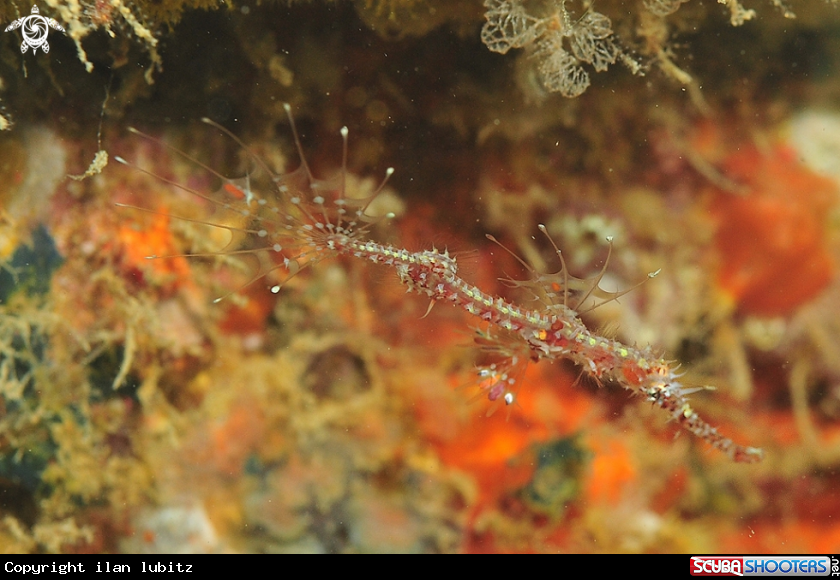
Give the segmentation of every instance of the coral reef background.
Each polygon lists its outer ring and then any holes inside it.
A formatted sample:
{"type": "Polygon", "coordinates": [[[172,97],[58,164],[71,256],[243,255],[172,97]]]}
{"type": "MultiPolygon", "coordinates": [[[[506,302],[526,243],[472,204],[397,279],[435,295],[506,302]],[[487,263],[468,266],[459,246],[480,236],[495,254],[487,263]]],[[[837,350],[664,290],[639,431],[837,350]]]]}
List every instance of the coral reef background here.
{"type": "MultiPolygon", "coordinates": [[[[840,548],[840,281],[837,274],[840,129],[840,15],[834,2],[726,2],[495,0],[212,1],[44,0],[38,7],[68,30],[49,33],[50,53],[21,53],[19,31],[0,34],[0,549],[10,552],[554,552],[839,552],[840,548]],[[104,162],[103,150],[201,192],[219,187],[212,173],[162,145],[166,143],[225,176],[246,176],[250,164],[235,141],[199,121],[204,116],[228,128],[273,167],[294,169],[298,162],[282,103],[291,103],[308,161],[318,175],[329,175],[342,165],[341,126],[349,127],[350,190],[370,193],[387,166],[397,169],[379,203],[398,218],[376,227],[376,239],[415,250],[436,246],[456,253],[478,287],[514,300],[528,300],[498,278],[525,276],[520,264],[484,237],[488,232],[543,271],[557,270],[556,257],[535,226],[545,224],[576,276],[592,275],[604,265],[607,235],[615,240],[604,289],[626,289],[661,267],[662,274],[617,301],[586,314],[587,323],[628,343],[653,346],[682,362],[688,385],[716,387],[692,394],[692,404],[728,435],[766,450],[760,465],[732,465],[611,384],[598,385],[569,364],[531,366],[510,417],[469,401],[477,355],[468,316],[441,304],[424,317],[428,302],[405,292],[388,270],[344,260],[325,261],[293,278],[277,295],[260,282],[213,304],[249,281],[261,265],[234,255],[235,244],[207,203],[133,168],[104,162]],[[510,25],[522,42],[502,55],[482,43],[482,29],[508,12],[544,20],[510,25]],[[552,91],[546,61],[564,74],[586,64],[588,85],[573,99],[552,91]],[[217,259],[182,256],[230,249],[217,259]],[[610,67],[598,66],[597,50],[608,51],[610,67]],[[132,135],[131,125],[162,142],[132,135]],[[598,29],[590,46],[581,31],[598,29]]],[[[31,4],[13,0],[0,9],[2,25],[30,13],[31,4]]]]}

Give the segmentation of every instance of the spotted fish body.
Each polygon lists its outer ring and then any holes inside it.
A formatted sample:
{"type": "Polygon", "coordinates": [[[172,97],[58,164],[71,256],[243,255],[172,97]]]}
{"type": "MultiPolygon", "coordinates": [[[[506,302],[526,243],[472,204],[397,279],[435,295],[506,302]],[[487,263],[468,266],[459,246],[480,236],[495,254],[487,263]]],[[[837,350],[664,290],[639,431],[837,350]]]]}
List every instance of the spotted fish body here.
{"type": "MultiPolygon", "coordinates": [[[[254,187],[257,179],[231,180],[189,157],[224,182],[219,195],[209,195],[157,176],[236,216],[241,226],[204,222],[209,226],[223,228],[250,240],[247,249],[234,252],[272,254],[274,267],[261,271],[250,283],[285,269],[285,280],[270,287],[276,294],[286,279],[330,256],[346,256],[393,268],[408,291],[423,294],[435,302],[450,303],[480,320],[486,330],[479,330],[475,341],[494,361],[477,367],[480,391],[489,401],[515,402],[523,371],[530,362],[569,359],[597,380],[611,379],[662,409],[681,426],[738,462],[757,462],[763,457],[760,449],[738,445],[704,421],[693,409],[686,398],[694,389],[684,387],[672,364],[647,349],[634,348],[590,331],[579,317],[580,306],[590,297],[600,297],[604,303],[627,292],[609,294],[597,288],[604,271],[592,280],[581,280],[568,275],[560,250],[551,242],[564,268],[554,274],[539,273],[520,260],[531,273],[531,281],[509,281],[515,286],[527,289],[538,298],[539,308],[528,309],[483,291],[459,277],[457,261],[445,251],[429,250],[414,252],[368,240],[369,230],[378,220],[367,215],[368,206],[384,184],[369,198],[358,200],[346,197],[346,164],[347,130],[343,129],[345,160],[338,180],[317,180],[308,167],[290,112],[289,118],[302,166],[290,173],[276,174],[227,130],[207,121],[234,138],[252,157],[260,170],[268,175],[269,190],[263,195],[254,187]]],[[[548,237],[544,225],[538,228],[548,237]]]]}

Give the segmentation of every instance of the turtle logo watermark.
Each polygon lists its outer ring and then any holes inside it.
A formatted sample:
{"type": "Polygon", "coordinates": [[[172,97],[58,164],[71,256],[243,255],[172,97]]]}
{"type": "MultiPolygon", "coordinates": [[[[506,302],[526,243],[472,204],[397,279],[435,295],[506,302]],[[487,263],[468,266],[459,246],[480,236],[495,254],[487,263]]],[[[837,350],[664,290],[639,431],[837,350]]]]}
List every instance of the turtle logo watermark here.
{"type": "Polygon", "coordinates": [[[40,47],[46,55],[49,51],[49,45],[47,41],[48,31],[48,27],[65,33],[65,29],[54,19],[45,17],[40,15],[38,7],[33,5],[30,15],[19,18],[6,27],[5,32],[19,28],[22,28],[23,41],[21,45],[21,53],[26,53],[28,48],[32,47],[34,55],[40,47]]]}

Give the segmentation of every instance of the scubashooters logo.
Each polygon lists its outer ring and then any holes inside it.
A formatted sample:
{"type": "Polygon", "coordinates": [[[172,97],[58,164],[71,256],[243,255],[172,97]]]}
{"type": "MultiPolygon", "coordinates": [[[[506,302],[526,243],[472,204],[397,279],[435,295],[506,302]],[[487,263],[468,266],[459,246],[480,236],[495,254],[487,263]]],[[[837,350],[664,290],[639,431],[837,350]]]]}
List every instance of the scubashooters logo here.
{"type": "Polygon", "coordinates": [[[30,15],[16,19],[5,29],[6,32],[20,28],[22,33],[23,39],[21,46],[21,53],[26,53],[31,47],[34,55],[37,51],[40,47],[45,54],[49,52],[50,48],[47,40],[49,28],[63,32],[66,30],[54,19],[45,17],[40,15],[38,7],[33,5],[30,15]]]}
{"type": "Polygon", "coordinates": [[[829,576],[831,572],[831,563],[829,557],[821,556],[777,556],[773,557],[751,556],[693,556],[690,563],[690,575],[696,576],[829,576]]]}

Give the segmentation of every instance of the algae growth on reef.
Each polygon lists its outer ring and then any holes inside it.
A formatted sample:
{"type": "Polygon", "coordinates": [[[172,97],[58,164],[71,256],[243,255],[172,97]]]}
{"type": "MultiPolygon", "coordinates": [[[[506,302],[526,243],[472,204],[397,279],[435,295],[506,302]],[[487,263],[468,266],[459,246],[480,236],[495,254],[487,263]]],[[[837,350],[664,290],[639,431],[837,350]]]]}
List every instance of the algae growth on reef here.
{"type": "MultiPolygon", "coordinates": [[[[830,2],[617,2],[383,0],[263,2],[42,1],[38,7],[68,31],[49,33],[50,53],[21,53],[19,30],[0,35],[0,190],[0,549],[10,552],[604,552],[837,552],[840,389],[837,175],[832,173],[840,146],[836,7],[830,2]],[[442,303],[426,314],[428,301],[404,291],[391,270],[347,259],[327,259],[292,278],[276,295],[261,281],[214,304],[270,264],[231,253],[243,241],[217,225],[238,226],[209,202],[118,163],[78,182],[100,149],[211,197],[220,181],[199,165],[127,130],[133,126],[227,177],[256,176],[257,168],[231,139],[199,121],[205,116],[231,130],[276,171],[296,169],[298,159],[282,103],[291,103],[307,159],[318,177],[334,176],[342,161],[341,126],[349,128],[348,188],[360,195],[373,192],[388,166],[396,168],[376,211],[397,215],[370,232],[374,240],[414,251],[435,248],[455,254],[464,277],[484,291],[526,305],[530,297],[498,278],[527,279],[519,263],[484,237],[488,232],[543,273],[557,270],[556,255],[536,224],[544,224],[575,277],[592,276],[603,267],[610,235],[614,245],[602,290],[624,290],[661,267],[659,277],[584,316],[589,327],[680,361],[688,386],[715,386],[691,394],[691,404],[733,438],[765,449],[760,465],[733,465],[644,404],[608,382],[600,385],[566,363],[530,365],[516,404],[488,417],[484,402],[469,403],[481,355],[472,344],[476,321],[442,303]],[[615,62],[602,71],[580,32],[595,26],[573,27],[587,12],[608,18],[615,62]],[[520,42],[502,55],[482,41],[495,13],[520,14],[520,42]],[[545,83],[580,66],[589,85],[577,98],[566,98],[545,83]],[[146,257],[223,251],[222,257],[150,259],[146,257]]],[[[32,4],[13,0],[0,13],[4,25],[30,13],[32,4]]]]}

